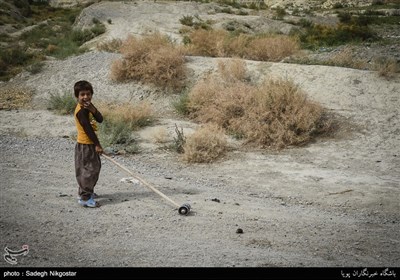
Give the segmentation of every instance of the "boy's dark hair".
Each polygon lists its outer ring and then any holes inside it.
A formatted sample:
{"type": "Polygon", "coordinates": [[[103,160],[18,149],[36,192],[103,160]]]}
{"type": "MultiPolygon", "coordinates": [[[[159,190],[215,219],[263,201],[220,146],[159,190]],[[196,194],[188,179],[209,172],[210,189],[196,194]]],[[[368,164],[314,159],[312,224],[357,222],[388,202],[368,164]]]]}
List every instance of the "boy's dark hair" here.
{"type": "Polygon", "coordinates": [[[93,89],[92,85],[88,81],[82,80],[77,82],[76,82],[74,86],[74,93],[76,98],[78,98],[80,90],[81,91],[89,90],[93,95],[93,89]]]}

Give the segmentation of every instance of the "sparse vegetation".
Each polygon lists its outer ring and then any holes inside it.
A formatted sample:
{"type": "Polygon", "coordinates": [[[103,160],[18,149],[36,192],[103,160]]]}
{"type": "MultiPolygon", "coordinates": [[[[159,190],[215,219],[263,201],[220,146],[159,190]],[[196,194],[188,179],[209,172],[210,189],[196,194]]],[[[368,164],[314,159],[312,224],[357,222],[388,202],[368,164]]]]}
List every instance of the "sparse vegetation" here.
{"type": "Polygon", "coordinates": [[[0,76],[1,80],[7,80],[11,77],[18,73],[24,66],[28,65],[34,59],[34,55],[27,53],[24,48],[17,46],[14,48],[0,49],[0,76]]]}
{"type": "MultiPolygon", "coordinates": [[[[121,51],[122,59],[115,61],[112,66],[112,78],[119,82],[136,81],[157,86],[166,92],[182,92],[186,85],[185,54],[216,57],[236,57],[260,61],[281,61],[299,52],[301,45],[306,48],[316,49],[322,46],[335,46],[349,43],[368,42],[379,39],[369,26],[382,18],[386,18],[385,13],[374,6],[390,5],[385,0],[380,3],[374,3],[363,12],[343,6],[336,6],[340,23],[335,26],[314,24],[311,20],[301,18],[296,24],[304,29],[292,36],[277,34],[256,34],[251,23],[242,24],[232,20],[224,25],[226,30],[213,30],[211,26],[212,22],[203,20],[197,15],[185,15],[179,21],[184,25],[181,30],[184,35],[185,48],[179,47],[167,37],[158,33],[140,38],[130,37],[124,41],[117,39],[97,45],[98,50],[114,52],[121,51]]],[[[314,102],[309,101],[301,90],[289,80],[268,79],[261,85],[250,84],[244,60],[234,59],[227,63],[222,60],[218,61],[218,76],[211,75],[200,81],[189,91],[182,93],[177,100],[172,104],[177,112],[190,117],[199,122],[213,125],[237,138],[243,138],[248,143],[263,147],[278,149],[293,145],[300,145],[313,140],[314,136],[329,130],[330,126],[323,108],[314,102]]],[[[0,35],[12,47],[0,50],[0,76],[8,78],[25,69],[33,73],[38,73],[44,65],[43,61],[47,55],[62,58],[84,51],[81,45],[105,31],[105,26],[96,17],[91,20],[92,27],[84,30],[72,30],[71,25],[81,8],[68,10],[48,7],[30,6],[30,11],[26,10],[27,21],[19,25],[38,25],[19,36],[20,45],[11,36],[0,35]],[[52,16],[51,20],[46,21],[43,11],[47,11],[52,16]]],[[[346,48],[329,58],[322,54],[325,60],[317,64],[376,70],[380,76],[388,78],[399,71],[398,64],[395,60],[384,58],[374,60],[370,63],[357,59],[352,48],[346,48]]],[[[103,126],[105,141],[113,145],[132,144],[134,141],[131,134],[133,130],[151,123],[152,117],[139,118],[134,122],[128,117],[117,116],[105,110],[110,119],[103,126]]],[[[49,101],[49,108],[63,114],[71,113],[75,107],[75,99],[69,100],[68,94],[52,95],[49,101]]],[[[226,5],[220,12],[233,13],[246,15],[247,11],[240,9],[245,6],[233,1],[227,1],[226,5]]],[[[276,8],[275,17],[282,19],[286,14],[285,8],[276,8]]],[[[177,140],[181,142],[179,150],[183,152],[183,146],[186,142],[183,132],[180,139],[177,131],[177,140]]],[[[128,110],[122,113],[129,116],[132,112],[128,110]]],[[[26,5],[26,0],[21,0],[22,5],[26,5]]],[[[112,24],[112,19],[107,19],[108,24],[112,24]]]]}
{"type": "Polygon", "coordinates": [[[153,84],[166,90],[175,90],[179,91],[183,88],[186,77],[185,59],[183,50],[170,41],[167,37],[158,33],[139,39],[131,36],[121,45],[121,51],[123,58],[114,62],[112,66],[111,75],[114,80],[122,82],[132,80],[153,84]]]}
{"type": "MultiPolygon", "coordinates": [[[[202,19],[197,15],[193,16],[188,15],[184,16],[180,19],[180,23],[185,26],[188,27],[195,29],[199,29],[210,30],[212,29],[211,25],[211,21],[205,21],[202,19]]],[[[186,33],[183,31],[181,31],[181,33],[186,33]]]]}
{"type": "Polygon", "coordinates": [[[50,94],[50,97],[48,101],[47,108],[49,110],[55,111],[57,114],[66,115],[73,114],[74,111],[76,107],[76,98],[71,93],[67,92],[66,92],[62,94],[50,94]]]}
{"type": "MultiPolygon", "coordinates": [[[[46,55],[52,56],[63,59],[71,55],[78,54],[86,50],[80,46],[87,41],[105,32],[105,27],[101,22],[96,22],[90,29],[82,30],[73,30],[72,25],[82,8],[75,8],[67,9],[50,7],[46,1],[30,2],[23,0],[18,0],[19,5],[29,7],[30,11],[24,14],[25,17],[23,21],[19,21],[19,29],[28,26],[33,26],[33,28],[24,32],[20,36],[10,37],[6,37],[7,45],[0,50],[0,80],[7,80],[19,73],[30,65],[37,65],[30,67],[34,71],[39,70],[38,66],[44,60],[46,55]],[[35,50],[34,54],[28,50],[35,50]]],[[[5,20],[12,17],[8,15],[5,20]]]]}
{"type": "Polygon", "coordinates": [[[298,34],[303,45],[303,47],[312,49],[317,47],[324,46],[333,46],[340,45],[348,43],[354,43],[358,42],[373,41],[378,39],[377,35],[366,25],[362,25],[354,23],[348,24],[341,23],[336,26],[327,26],[323,25],[315,24],[306,28],[306,32],[302,34],[298,34]]]}
{"type": "MultiPolygon", "coordinates": [[[[370,26],[394,25],[398,25],[399,21],[399,17],[393,14],[390,15],[380,10],[376,10],[374,5],[366,7],[364,11],[357,8],[346,8],[341,6],[334,6],[338,9],[337,14],[339,20],[339,24],[333,25],[314,24],[310,21],[302,19],[298,22],[298,25],[303,27],[303,29],[296,32],[301,40],[303,48],[314,49],[321,47],[342,45],[347,44],[358,44],[367,42],[369,43],[381,40],[376,29],[370,26]]],[[[387,8],[392,8],[396,7],[395,4],[387,2],[387,8]]]]}

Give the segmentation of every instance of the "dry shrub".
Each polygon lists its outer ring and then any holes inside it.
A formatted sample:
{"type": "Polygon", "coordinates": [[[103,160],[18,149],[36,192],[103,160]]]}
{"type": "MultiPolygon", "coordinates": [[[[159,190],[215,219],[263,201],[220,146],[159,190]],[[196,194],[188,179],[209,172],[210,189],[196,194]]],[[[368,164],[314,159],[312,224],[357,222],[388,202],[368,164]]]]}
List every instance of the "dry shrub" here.
{"type": "Polygon", "coordinates": [[[306,95],[291,81],[279,79],[269,79],[262,84],[246,101],[246,107],[245,114],[240,118],[232,122],[232,129],[244,135],[248,141],[264,147],[281,148],[292,145],[300,145],[309,142],[316,133],[320,133],[327,130],[330,124],[324,121],[324,109],[318,104],[307,99],[306,95]]]}
{"type": "Polygon", "coordinates": [[[247,94],[251,93],[254,89],[253,87],[242,82],[227,83],[221,82],[220,78],[211,76],[197,83],[189,94],[189,100],[188,107],[190,114],[190,116],[200,122],[206,123],[209,122],[215,123],[224,128],[230,130],[232,123],[232,121],[244,114],[244,104],[247,94]]]}
{"type": "Polygon", "coordinates": [[[218,71],[222,77],[223,80],[227,82],[241,81],[245,81],[247,78],[247,69],[245,61],[241,59],[230,59],[226,61],[220,60],[218,62],[218,71]]]}
{"type": "Polygon", "coordinates": [[[235,56],[243,58],[247,58],[248,46],[252,38],[250,35],[244,34],[239,34],[238,36],[231,38],[230,37],[229,43],[226,47],[226,52],[230,54],[230,56],[235,56]]]}
{"type": "Polygon", "coordinates": [[[243,60],[235,59],[234,60],[218,61],[218,73],[214,74],[209,74],[203,79],[198,81],[191,90],[188,97],[189,98],[187,106],[191,117],[203,123],[211,122],[215,123],[224,128],[229,128],[231,119],[243,113],[243,100],[248,92],[252,91],[255,89],[243,81],[246,76],[246,65],[243,60]]]}
{"type": "Polygon", "coordinates": [[[331,58],[329,60],[327,64],[336,66],[352,68],[357,69],[366,69],[368,63],[365,61],[355,58],[355,54],[352,48],[350,47],[345,47],[345,48],[336,54],[331,58]]]}
{"type": "Polygon", "coordinates": [[[292,145],[299,145],[309,142],[316,134],[326,132],[331,125],[325,118],[324,109],[316,103],[308,100],[305,94],[291,81],[279,79],[269,79],[259,86],[254,86],[239,80],[233,81],[225,81],[224,76],[210,75],[194,86],[189,94],[188,108],[190,117],[200,122],[216,124],[235,136],[244,137],[248,144],[254,144],[261,147],[279,149],[292,145]]]}
{"type": "Polygon", "coordinates": [[[186,142],[184,145],[184,152],[183,159],[188,162],[193,163],[207,163],[212,162],[223,155],[227,149],[227,141],[225,135],[223,131],[218,125],[214,124],[207,124],[194,132],[186,138],[186,142]]]}
{"type": "Polygon", "coordinates": [[[247,58],[254,60],[265,61],[279,61],[299,51],[300,49],[300,45],[299,40],[293,37],[282,35],[275,35],[272,36],[256,38],[250,41],[246,49],[246,54],[247,58]]]}
{"type": "Polygon", "coordinates": [[[184,86],[184,82],[186,77],[186,73],[184,53],[182,49],[177,47],[165,36],[157,33],[141,38],[130,36],[124,41],[120,49],[123,56],[121,60],[115,61],[112,65],[111,74],[111,78],[117,81],[126,81],[133,80],[156,85],[164,89],[172,89],[179,90],[184,86]]]}
{"type": "Polygon", "coordinates": [[[245,34],[241,34],[237,36],[233,36],[228,32],[224,30],[208,30],[198,29],[189,34],[190,42],[187,46],[189,55],[196,55],[216,57],[230,56],[262,61],[279,61],[286,57],[297,53],[300,49],[300,43],[298,39],[293,37],[282,35],[269,35],[257,36],[245,34]]]}
{"type": "Polygon", "coordinates": [[[122,40],[120,39],[115,39],[114,37],[114,39],[107,41],[103,43],[98,43],[96,47],[99,51],[112,52],[119,52],[120,49],[122,44],[122,40]]]}
{"type": "Polygon", "coordinates": [[[33,94],[31,91],[25,88],[3,87],[1,88],[0,89],[0,110],[8,110],[28,108],[31,106],[31,102],[33,94]]]}
{"type": "Polygon", "coordinates": [[[400,70],[400,68],[396,60],[397,59],[382,57],[380,57],[373,60],[373,68],[378,72],[379,76],[384,77],[388,79],[393,77],[396,72],[397,74],[400,70]]]}
{"type": "MultiPolygon", "coordinates": [[[[124,82],[128,80],[128,76],[127,74],[128,70],[128,66],[126,62],[124,60],[120,59],[121,60],[116,60],[112,62],[111,69],[110,78],[118,82],[124,82]]],[[[138,75],[137,79],[141,78],[138,75]]]]}
{"type": "Polygon", "coordinates": [[[133,130],[143,127],[151,123],[154,119],[154,114],[150,104],[146,102],[143,102],[136,105],[129,103],[114,104],[100,103],[98,105],[99,110],[103,115],[105,120],[111,123],[123,123],[128,129],[133,130]]]}
{"type": "Polygon", "coordinates": [[[218,57],[225,56],[225,46],[227,38],[229,33],[223,30],[209,30],[199,29],[192,32],[189,36],[191,43],[188,48],[188,53],[192,55],[207,56],[214,57],[218,57]]]}

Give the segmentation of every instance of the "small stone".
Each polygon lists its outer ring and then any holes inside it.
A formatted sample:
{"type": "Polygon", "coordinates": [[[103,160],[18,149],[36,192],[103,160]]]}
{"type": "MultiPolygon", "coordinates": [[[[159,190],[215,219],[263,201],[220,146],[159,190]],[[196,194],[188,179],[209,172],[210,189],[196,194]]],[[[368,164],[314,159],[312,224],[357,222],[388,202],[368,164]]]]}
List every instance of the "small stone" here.
{"type": "Polygon", "coordinates": [[[236,231],[237,234],[242,234],[243,232],[244,231],[240,228],[239,227],[236,231]]]}
{"type": "Polygon", "coordinates": [[[220,203],[220,200],[216,198],[210,200],[218,203],[220,203]]]}

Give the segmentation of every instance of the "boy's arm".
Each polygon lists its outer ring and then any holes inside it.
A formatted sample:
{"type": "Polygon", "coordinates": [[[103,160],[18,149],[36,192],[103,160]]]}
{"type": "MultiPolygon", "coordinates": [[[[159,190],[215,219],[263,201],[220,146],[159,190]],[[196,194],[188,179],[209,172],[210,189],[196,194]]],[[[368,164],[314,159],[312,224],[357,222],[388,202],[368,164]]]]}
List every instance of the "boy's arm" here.
{"type": "Polygon", "coordinates": [[[96,109],[96,111],[93,115],[96,120],[98,123],[102,123],[103,119],[103,117],[101,113],[96,109]]]}
{"type": "Polygon", "coordinates": [[[86,103],[88,104],[84,104],[84,108],[88,109],[91,112],[98,123],[102,123],[103,119],[103,117],[102,115],[97,109],[91,102],[86,103]]]}
{"type": "Polygon", "coordinates": [[[101,147],[100,143],[97,136],[92,127],[90,123],[89,116],[89,111],[84,109],[82,109],[78,111],[76,115],[79,122],[82,126],[85,132],[95,145],[101,147]]]}

